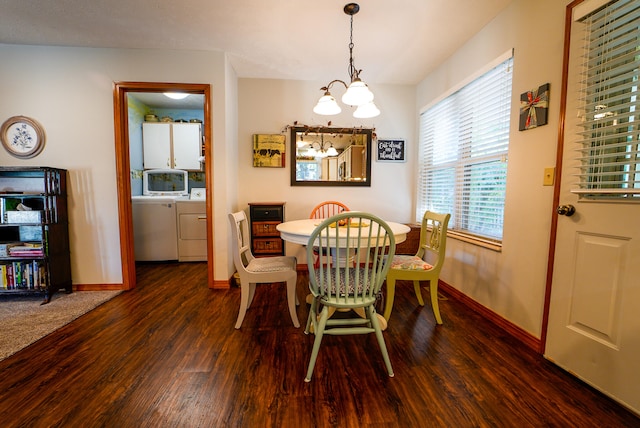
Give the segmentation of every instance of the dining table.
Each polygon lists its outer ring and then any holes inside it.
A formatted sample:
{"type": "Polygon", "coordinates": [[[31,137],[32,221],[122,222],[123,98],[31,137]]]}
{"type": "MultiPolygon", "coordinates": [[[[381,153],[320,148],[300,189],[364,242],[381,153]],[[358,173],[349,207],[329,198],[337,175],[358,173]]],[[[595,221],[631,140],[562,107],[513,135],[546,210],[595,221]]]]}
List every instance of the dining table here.
{"type": "MultiPolygon", "coordinates": [[[[286,221],[277,225],[276,228],[279,231],[281,239],[288,242],[305,246],[307,245],[311,235],[318,225],[324,221],[324,219],[301,219],[299,220],[286,221]]],[[[392,232],[394,236],[396,245],[405,241],[411,229],[405,224],[385,220],[392,232]]],[[[387,321],[381,314],[377,314],[381,329],[384,330],[387,328],[387,321]]],[[[314,297],[310,293],[305,300],[309,305],[314,297]]],[[[361,316],[364,316],[364,311],[361,311],[361,316]]]]}
{"type": "MultiPolygon", "coordinates": [[[[286,221],[277,225],[276,228],[280,233],[281,239],[293,243],[303,245],[307,245],[309,239],[315,228],[325,219],[302,219],[298,220],[286,221]]],[[[411,229],[408,225],[389,221],[385,221],[390,228],[395,238],[396,245],[405,241],[408,233],[411,229]]]]}

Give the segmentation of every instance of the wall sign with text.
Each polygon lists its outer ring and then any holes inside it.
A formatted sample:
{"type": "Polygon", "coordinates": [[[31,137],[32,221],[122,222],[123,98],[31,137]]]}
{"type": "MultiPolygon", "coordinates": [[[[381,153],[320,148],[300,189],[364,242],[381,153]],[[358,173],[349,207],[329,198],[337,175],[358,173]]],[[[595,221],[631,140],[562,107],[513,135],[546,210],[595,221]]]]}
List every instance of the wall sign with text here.
{"type": "Polygon", "coordinates": [[[377,139],[377,161],[386,162],[406,162],[405,143],[405,139],[377,139]]]}

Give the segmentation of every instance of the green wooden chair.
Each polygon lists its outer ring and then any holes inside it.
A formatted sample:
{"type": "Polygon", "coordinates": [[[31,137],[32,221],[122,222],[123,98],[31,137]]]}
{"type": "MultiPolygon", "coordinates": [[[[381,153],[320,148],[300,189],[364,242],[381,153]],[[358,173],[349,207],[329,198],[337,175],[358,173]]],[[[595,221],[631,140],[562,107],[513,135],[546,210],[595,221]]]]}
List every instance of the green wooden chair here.
{"type": "Polygon", "coordinates": [[[384,318],[388,321],[392,311],[395,293],[395,285],[397,280],[408,280],[413,281],[414,291],[420,305],[424,306],[420,285],[420,281],[429,281],[431,304],[437,324],[442,324],[438,301],[438,284],[440,272],[445,259],[447,230],[450,214],[442,214],[426,211],[422,220],[419,249],[415,255],[395,255],[392,260],[391,266],[387,274],[386,283],[384,318]]]}
{"type": "Polygon", "coordinates": [[[310,382],[322,340],[324,334],[337,335],[362,334],[375,333],[389,376],[394,375],[376,310],[374,306],[395,252],[395,239],[392,231],[385,222],[372,214],[360,212],[344,212],[324,220],[316,228],[308,240],[307,249],[307,262],[309,270],[309,286],[312,296],[310,311],[305,333],[314,332],[315,338],[305,381],[310,382]],[[314,254],[314,247],[320,248],[319,254],[314,254]],[[332,317],[335,311],[340,311],[339,316],[332,317]],[[317,256],[321,259],[319,263],[315,262],[317,256]]]}

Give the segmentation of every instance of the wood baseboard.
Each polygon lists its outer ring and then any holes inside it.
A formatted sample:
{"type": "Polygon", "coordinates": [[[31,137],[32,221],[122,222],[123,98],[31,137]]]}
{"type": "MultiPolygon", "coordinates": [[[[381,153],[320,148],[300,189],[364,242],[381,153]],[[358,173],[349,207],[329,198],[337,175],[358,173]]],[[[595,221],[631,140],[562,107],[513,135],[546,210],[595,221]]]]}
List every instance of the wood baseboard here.
{"type": "Polygon", "coordinates": [[[479,314],[500,328],[508,334],[521,342],[525,346],[538,353],[542,354],[541,340],[532,335],[476,301],[441,280],[439,282],[439,291],[458,301],[479,314]]]}
{"type": "Polygon", "coordinates": [[[214,280],[212,285],[209,286],[210,289],[227,289],[231,288],[231,284],[233,283],[233,278],[232,278],[228,280],[214,280]]]}

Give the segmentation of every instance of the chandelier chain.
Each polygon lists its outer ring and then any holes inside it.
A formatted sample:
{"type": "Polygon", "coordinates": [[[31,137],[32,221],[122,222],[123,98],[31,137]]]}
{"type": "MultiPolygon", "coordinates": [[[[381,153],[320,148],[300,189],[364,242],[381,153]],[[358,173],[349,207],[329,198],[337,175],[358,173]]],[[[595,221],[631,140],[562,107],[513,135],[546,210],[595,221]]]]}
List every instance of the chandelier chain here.
{"type": "Polygon", "coordinates": [[[354,46],[353,39],[353,13],[350,16],[350,42],[348,46],[349,48],[349,60],[348,73],[352,82],[359,77],[359,71],[355,67],[353,57],[353,50],[354,46]]]}

